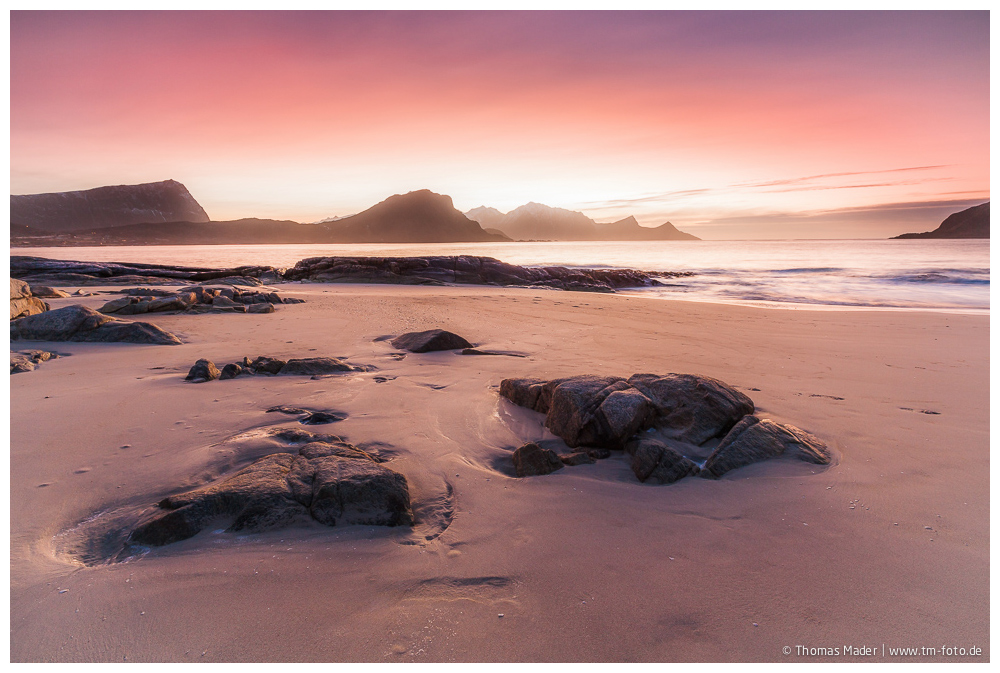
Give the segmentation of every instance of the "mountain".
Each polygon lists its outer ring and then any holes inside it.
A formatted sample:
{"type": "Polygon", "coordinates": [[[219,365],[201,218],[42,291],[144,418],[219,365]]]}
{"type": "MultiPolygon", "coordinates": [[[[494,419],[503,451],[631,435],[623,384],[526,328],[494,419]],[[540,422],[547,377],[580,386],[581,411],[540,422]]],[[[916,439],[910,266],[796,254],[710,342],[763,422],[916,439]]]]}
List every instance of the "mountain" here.
{"type": "Polygon", "coordinates": [[[607,224],[597,224],[598,236],[597,240],[622,241],[680,240],[692,240],[696,241],[701,239],[693,235],[680,231],[671,223],[667,222],[657,227],[641,227],[632,215],[622,220],[607,224]]]}
{"type": "Polygon", "coordinates": [[[496,209],[483,206],[468,211],[466,215],[490,230],[500,231],[516,240],[618,240],[629,241],[652,240],[701,240],[692,235],[679,231],[669,222],[656,228],[643,227],[631,216],[615,223],[600,224],[580,212],[551,207],[532,202],[505,214],[496,209]]]}
{"type": "Polygon", "coordinates": [[[497,242],[511,240],[501,233],[492,234],[454,208],[450,197],[422,190],[402,195],[395,195],[358,214],[321,223],[301,224],[293,221],[250,218],[230,221],[190,221],[148,222],[62,231],[54,231],[24,224],[16,224],[11,226],[11,245],[153,245],[176,244],[254,244],[407,243],[468,242],[497,242]]]}
{"type": "Polygon", "coordinates": [[[451,197],[434,193],[428,190],[420,190],[401,195],[395,195],[358,214],[329,223],[332,238],[330,242],[353,243],[426,243],[449,242],[491,242],[509,240],[505,237],[487,233],[478,222],[471,220],[454,207],[451,197]]]}
{"type": "Polygon", "coordinates": [[[990,230],[989,201],[948,216],[936,230],[922,233],[907,233],[892,238],[902,239],[990,239],[990,230]]]}
{"type": "Polygon", "coordinates": [[[208,222],[209,216],[182,184],[172,179],[161,182],[101,187],[89,190],[29,195],[11,195],[11,223],[51,232],[63,232],[80,231],[142,223],[179,221],[208,222]]]}

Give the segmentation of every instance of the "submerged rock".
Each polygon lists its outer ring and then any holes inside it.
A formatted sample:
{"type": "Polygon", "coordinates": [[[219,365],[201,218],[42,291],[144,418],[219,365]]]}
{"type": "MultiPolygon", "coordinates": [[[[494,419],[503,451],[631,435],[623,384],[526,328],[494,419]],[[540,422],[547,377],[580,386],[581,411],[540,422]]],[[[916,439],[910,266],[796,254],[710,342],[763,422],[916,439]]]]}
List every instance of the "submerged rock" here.
{"type": "Polygon", "coordinates": [[[705,463],[702,473],[703,477],[719,477],[731,470],[764,460],[780,456],[788,456],[816,464],[827,465],[832,462],[832,454],[825,444],[813,435],[793,426],[751,416],[745,416],[726,436],[705,463]]]}
{"type": "Polygon", "coordinates": [[[406,333],[390,341],[393,347],[415,353],[471,348],[472,344],[460,336],[451,332],[439,329],[434,329],[421,332],[406,333]]]}
{"type": "Polygon", "coordinates": [[[10,322],[10,340],[101,342],[125,342],[149,344],[174,345],[182,343],[176,336],[150,323],[126,321],[103,315],[89,308],[78,305],[74,305],[21,318],[10,322]]]}

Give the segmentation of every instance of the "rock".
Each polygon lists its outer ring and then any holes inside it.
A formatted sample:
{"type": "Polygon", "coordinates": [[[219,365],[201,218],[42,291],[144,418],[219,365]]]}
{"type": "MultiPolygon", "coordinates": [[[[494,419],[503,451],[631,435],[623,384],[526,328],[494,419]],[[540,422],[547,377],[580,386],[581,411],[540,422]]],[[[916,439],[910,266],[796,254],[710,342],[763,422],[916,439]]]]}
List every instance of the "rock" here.
{"type": "Polygon", "coordinates": [[[346,416],[334,413],[321,411],[316,411],[309,414],[299,421],[303,424],[308,425],[327,424],[344,420],[346,416]]]}
{"type": "Polygon", "coordinates": [[[182,311],[186,309],[194,301],[188,302],[181,296],[167,296],[150,301],[146,312],[182,311]]]}
{"type": "Polygon", "coordinates": [[[128,306],[139,301],[138,297],[128,296],[115,299],[108,302],[98,310],[100,313],[107,314],[115,313],[128,306]]]}
{"type": "Polygon", "coordinates": [[[36,315],[45,312],[49,310],[49,305],[39,299],[34,297],[28,284],[23,281],[14,278],[10,278],[10,319],[13,320],[22,317],[36,315]]]}
{"type": "Polygon", "coordinates": [[[68,292],[47,286],[30,286],[30,292],[34,297],[51,298],[67,298],[71,296],[68,292]]]}
{"type": "Polygon", "coordinates": [[[229,380],[245,374],[250,374],[239,364],[231,363],[224,366],[219,376],[219,380],[229,380]]]}
{"type": "Polygon", "coordinates": [[[827,465],[832,461],[832,454],[823,442],[812,435],[793,426],[781,424],[765,419],[761,420],[754,416],[747,416],[732,428],[705,463],[702,473],[703,477],[716,478],[731,470],[764,460],[784,455],[817,464],[827,465]]]}
{"type": "Polygon", "coordinates": [[[545,382],[539,379],[523,378],[502,379],[499,391],[500,395],[517,405],[545,413],[542,409],[537,408],[542,389],[545,382]]]}
{"type": "Polygon", "coordinates": [[[608,448],[619,448],[625,441],[616,434],[608,434],[606,425],[597,421],[595,415],[601,405],[612,393],[629,389],[628,384],[620,377],[579,376],[564,380],[553,389],[551,400],[545,422],[545,427],[565,441],[568,446],[575,447],[583,445],[592,446],[604,446],[608,448]]]}
{"type": "Polygon", "coordinates": [[[528,356],[526,354],[509,351],[500,351],[484,350],[473,348],[467,348],[461,351],[461,355],[488,355],[501,356],[518,357],[523,358],[528,356]]]}
{"type": "Polygon", "coordinates": [[[197,383],[204,382],[220,378],[220,372],[216,367],[214,363],[206,359],[199,359],[190,370],[185,380],[197,383]]]}
{"type": "Polygon", "coordinates": [[[35,350],[28,350],[30,351],[10,352],[10,374],[27,372],[35,369],[37,364],[53,358],[58,358],[59,355],[47,351],[35,350]]]}
{"type": "Polygon", "coordinates": [[[699,466],[666,443],[653,439],[644,438],[630,442],[627,452],[632,454],[631,468],[641,483],[649,480],[663,484],[671,483],[690,475],[695,475],[699,473],[699,466]]]}
{"type": "Polygon", "coordinates": [[[594,422],[597,429],[597,442],[604,447],[615,449],[623,447],[630,437],[640,430],[650,426],[655,416],[655,408],[648,398],[635,388],[611,392],[594,412],[594,422]]]}
{"type": "Polygon", "coordinates": [[[212,305],[215,308],[246,308],[241,304],[236,302],[230,297],[220,295],[213,298],[212,305]]]}
{"type": "Polygon", "coordinates": [[[310,451],[311,458],[303,454],[307,446],[315,448],[312,442],[301,449],[299,455],[281,453],[265,456],[230,477],[187,493],[166,498],[158,504],[159,510],[134,530],[129,538],[129,544],[159,546],[189,538],[220,519],[228,520],[228,531],[256,532],[290,525],[312,519],[329,526],[348,525],[411,525],[413,521],[407,482],[404,476],[372,460],[362,451],[349,452],[347,457],[334,453],[346,447],[329,444],[331,453],[310,451]]]}
{"type": "Polygon", "coordinates": [[[250,313],[259,314],[274,313],[275,309],[271,303],[264,302],[262,303],[255,303],[247,305],[247,312],[250,313]]]}
{"type": "Polygon", "coordinates": [[[544,449],[532,442],[521,446],[513,452],[512,458],[516,473],[518,477],[537,476],[551,473],[563,468],[563,463],[555,452],[548,449],[544,449]]]}
{"type": "Polygon", "coordinates": [[[582,452],[558,455],[558,457],[563,464],[569,466],[575,466],[585,464],[592,464],[597,461],[587,452],[582,452]]]}
{"type": "Polygon", "coordinates": [[[180,340],[174,335],[148,323],[124,321],[101,314],[94,310],[80,305],[75,305],[21,318],[11,322],[11,340],[106,342],[125,342],[168,345],[181,344],[180,340]]]}
{"type": "Polygon", "coordinates": [[[647,397],[654,405],[656,414],[655,425],[672,438],[695,444],[701,444],[708,440],[726,434],[743,416],[754,413],[754,404],[750,398],[722,382],[711,378],[684,374],[634,374],[627,382],[647,397]]]}
{"type": "Polygon", "coordinates": [[[610,457],[611,451],[605,448],[591,448],[587,450],[587,454],[592,458],[596,460],[605,459],[610,457]]]}
{"type": "Polygon", "coordinates": [[[454,333],[439,329],[434,329],[421,332],[406,333],[390,341],[393,347],[415,353],[422,353],[434,351],[453,350],[472,347],[472,344],[454,333]]]}
{"type": "Polygon", "coordinates": [[[286,297],[281,299],[281,303],[286,304],[296,304],[305,303],[306,300],[299,298],[294,298],[286,297]]]}
{"type": "Polygon", "coordinates": [[[277,375],[286,364],[286,361],[281,360],[264,356],[260,356],[253,361],[250,365],[252,372],[256,374],[264,374],[277,375]]]}
{"type": "Polygon", "coordinates": [[[322,375],[354,371],[365,371],[366,367],[356,367],[335,358],[323,357],[291,359],[280,368],[280,375],[322,375]]]}

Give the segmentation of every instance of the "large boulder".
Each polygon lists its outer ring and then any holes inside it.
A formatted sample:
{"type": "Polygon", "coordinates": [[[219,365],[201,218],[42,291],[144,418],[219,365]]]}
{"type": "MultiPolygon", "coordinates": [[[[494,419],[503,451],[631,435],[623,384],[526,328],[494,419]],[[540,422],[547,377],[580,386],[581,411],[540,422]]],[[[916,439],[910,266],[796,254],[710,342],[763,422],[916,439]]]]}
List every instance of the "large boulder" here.
{"type": "Polygon", "coordinates": [[[182,343],[176,336],[150,323],[125,321],[98,313],[92,309],[79,305],[74,305],[21,318],[10,322],[10,340],[97,342],[125,342],[149,344],[176,345],[182,343]]]}
{"type": "Polygon", "coordinates": [[[832,460],[832,454],[826,445],[813,435],[793,426],[751,416],[747,416],[732,428],[705,463],[700,476],[716,479],[731,470],[760,461],[780,456],[794,457],[815,464],[828,465],[832,460]]]}
{"type": "Polygon", "coordinates": [[[407,482],[404,476],[383,466],[359,450],[346,455],[333,443],[331,452],[310,451],[311,458],[303,454],[306,447],[317,448],[310,442],[299,454],[279,453],[263,457],[230,477],[190,492],[165,498],[158,505],[158,511],[133,531],[129,538],[129,544],[159,546],[189,538],[221,519],[225,520],[229,531],[254,532],[286,526],[311,519],[330,526],[358,525],[409,526],[413,521],[407,482]]]}
{"type": "Polygon", "coordinates": [[[701,444],[712,438],[724,435],[741,419],[754,411],[754,403],[749,397],[720,381],[711,378],[685,374],[634,374],[627,382],[647,397],[655,407],[655,425],[669,437],[694,444],[701,444]]]}
{"type": "Polygon", "coordinates": [[[554,451],[540,447],[537,443],[531,442],[520,447],[513,452],[512,459],[517,477],[537,476],[551,473],[563,468],[563,463],[554,451]]]}
{"type": "Polygon", "coordinates": [[[434,329],[421,332],[406,333],[390,341],[393,347],[415,353],[425,353],[425,352],[471,348],[472,344],[459,335],[440,329],[434,329]]]}
{"type": "Polygon", "coordinates": [[[662,484],[668,484],[690,475],[695,475],[699,473],[699,467],[674,447],[669,445],[669,440],[663,441],[647,438],[642,438],[629,443],[626,452],[632,455],[631,468],[640,482],[651,481],[662,484]]]}
{"type": "Polygon", "coordinates": [[[17,318],[39,314],[49,310],[49,305],[34,296],[28,284],[23,281],[12,278],[10,280],[10,319],[13,320],[17,318]]]}

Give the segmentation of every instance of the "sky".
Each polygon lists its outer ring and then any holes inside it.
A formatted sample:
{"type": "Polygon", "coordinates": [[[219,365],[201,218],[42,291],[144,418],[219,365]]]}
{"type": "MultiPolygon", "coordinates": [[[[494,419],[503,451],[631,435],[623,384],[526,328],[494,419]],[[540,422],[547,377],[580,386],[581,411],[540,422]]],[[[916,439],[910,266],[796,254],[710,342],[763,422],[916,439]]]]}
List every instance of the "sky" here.
{"type": "Polygon", "coordinates": [[[671,223],[704,239],[765,238],[876,238],[935,228],[947,214],[989,200],[989,12],[130,12],[12,11],[10,17],[11,194],[55,192],[174,179],[183,183],[214,220],[261,217],[309,222],[358,212],[391,195],[425,188],[450,196],[462,211],[485,204],[506,212],[530,201],[583,212],[602,223],[633,215],[643,226],[671,223]]]}

